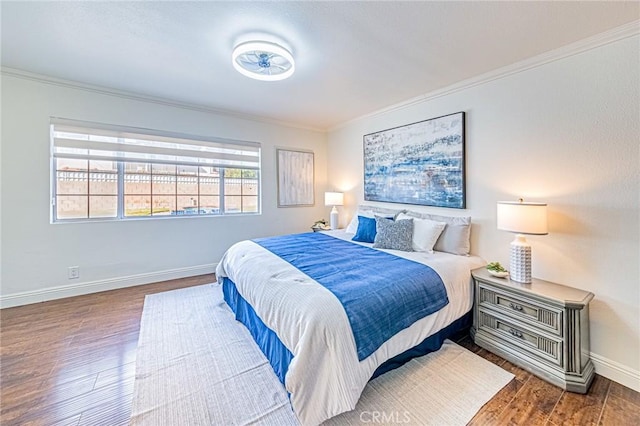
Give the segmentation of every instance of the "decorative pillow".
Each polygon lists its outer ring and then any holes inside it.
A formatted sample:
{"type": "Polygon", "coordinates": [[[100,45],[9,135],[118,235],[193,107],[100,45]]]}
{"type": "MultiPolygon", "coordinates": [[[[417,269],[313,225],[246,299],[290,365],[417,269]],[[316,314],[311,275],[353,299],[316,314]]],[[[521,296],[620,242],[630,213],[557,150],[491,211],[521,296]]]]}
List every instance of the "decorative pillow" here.
{"type": "Polygon", "coordinates": [[[358,216],[358,223],[356,232],[352,240],[359,242],[373,243],[375,239],[376,235],[376,219],[363,216],[358,216]]]}
{"type": "Polygon", "coordinates": [[[413,219],[408,219],[397,221],[381,217],[377,217],[375,218],[377,229],[373,247],[377,248],[392,249],[406,251],[413,251],[412,246],[413,229],[414,227],[413,219]]]}
{"type": "Polygon", "coordinates": [[[406,214],[402,213],[397,216],[397,220],[413,220],[414,224],[413,231],[412,247],[414,251],[421,252],[426,252],[433,253],[433,249],[436,242],[447,224],[444,222],[439,222],[426,219],[422,219],[414,218],[406,214]]]}

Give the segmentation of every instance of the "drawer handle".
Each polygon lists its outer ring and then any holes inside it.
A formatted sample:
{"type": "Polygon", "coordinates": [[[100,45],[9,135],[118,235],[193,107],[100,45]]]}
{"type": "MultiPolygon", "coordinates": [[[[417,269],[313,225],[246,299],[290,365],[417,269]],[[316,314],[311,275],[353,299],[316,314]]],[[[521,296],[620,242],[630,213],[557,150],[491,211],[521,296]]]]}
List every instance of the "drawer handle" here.
{"type": "Polygon", "coordinates": [[[515,304],[511,302],[510,301],[509,305],[512,309],[517,311],[521,312],[523,311],[523,307],[521,305],[515,304]]]}
{"type": "Polygon", "coordinates": [[[519,338],[523,338],[523,333],[521,331],[511,328],[510,327],[509,331],[512,335],[519,338]]]}

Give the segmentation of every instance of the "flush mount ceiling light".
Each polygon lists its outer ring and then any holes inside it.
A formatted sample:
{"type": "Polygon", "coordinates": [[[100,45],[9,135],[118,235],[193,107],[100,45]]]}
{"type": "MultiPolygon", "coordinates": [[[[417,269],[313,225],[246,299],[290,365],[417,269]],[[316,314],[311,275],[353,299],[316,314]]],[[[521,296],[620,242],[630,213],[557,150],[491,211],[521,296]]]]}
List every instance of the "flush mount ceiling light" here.
{"type": "Polygon", "coordinates": [[[248,77],[259,80],[268,81],[274,81],[286,79],[294,73],[295,66],[293,57],[289,51],[282,47],[274,43],[259,41],[249,41],[236,46],[232,54],[232,62],[235,69],[242,74],[248,77]]]}

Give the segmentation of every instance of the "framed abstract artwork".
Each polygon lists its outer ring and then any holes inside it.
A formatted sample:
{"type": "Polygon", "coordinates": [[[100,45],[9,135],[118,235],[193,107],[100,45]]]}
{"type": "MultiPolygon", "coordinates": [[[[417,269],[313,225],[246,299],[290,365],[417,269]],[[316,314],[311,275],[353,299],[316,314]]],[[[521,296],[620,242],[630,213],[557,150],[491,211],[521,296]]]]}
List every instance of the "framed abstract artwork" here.
{"type": "Polygon", "coordinates": [[[278,202],[278,207],[314,206],[314,153],[310,151],[277,149],[277,172],[278,180],[277,184],[278,202]]]}
{"type": "Polygon", "coordinates": [[[453,208],[465,208],[465,112],[460,112],[369,134],[363,137],[364,167],[364,200],[369,201],[376,201],[453,208]]]}

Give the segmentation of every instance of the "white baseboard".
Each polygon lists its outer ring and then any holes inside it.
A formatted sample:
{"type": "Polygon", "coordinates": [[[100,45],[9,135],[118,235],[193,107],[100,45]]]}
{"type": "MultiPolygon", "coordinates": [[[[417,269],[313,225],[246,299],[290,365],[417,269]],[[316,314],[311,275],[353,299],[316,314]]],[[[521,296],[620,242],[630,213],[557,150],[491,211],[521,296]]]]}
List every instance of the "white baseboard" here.
{"type": "Polygon", "coordinates": [[[626,366],[597,354],[591,353],[590,356],[595,368],[596,373],[609,379],[621,384],[638,392],[640,392],[640,371],[634,370],[626,366]]]}
{"type": "MultiPolygon", "coordinates": [[[[76,296],[157,282],[206,274],[215,273],[216,263],[188,267],[127,276],[62,286],[46,288],[39,290],[23,292],[0,296],[0,309],[5,308],[76,296]]],[[[640,392],[640,371],[634,370],[626,366],[595,353],[590,354],[597,374],[619,383],[636,391],[640,392]]]]}
{"type": "Polygon", "coordinates": [[[82,295],[98,292],[163,281],[199,275],[214,273],[217,263],[201,265],[133,275],[68,285],[47,288],[38,290],[16,293],[0,296],[0,309],[5,308],[82,295]]]}

